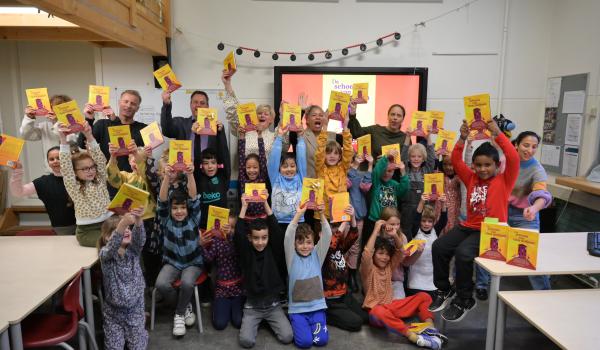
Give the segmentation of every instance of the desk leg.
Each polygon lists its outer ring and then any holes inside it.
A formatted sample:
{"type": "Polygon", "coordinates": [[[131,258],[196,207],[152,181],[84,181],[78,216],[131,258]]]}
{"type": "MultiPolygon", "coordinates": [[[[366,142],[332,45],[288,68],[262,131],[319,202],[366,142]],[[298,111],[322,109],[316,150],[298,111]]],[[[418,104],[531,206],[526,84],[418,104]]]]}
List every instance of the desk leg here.
{"type": "Polygon", "coordinates": [[[1,340],[0,345],[0,349],[3,350],[10,350],[10,345],[8,332],[5,329],[0,335],[1,340]]]}
{"type": "Polygon", "coordinates": [[[500,299],[498,299],[497,306],[498,306],[497,315],[496,335],[495,344],[495,349],[499,350],[503,350],[503,339],[505,327],[506,315],[506,304],[500,299]]]}
{"type": "Polygon", "coordinates": [[[92,294],[91,277],[91,273],[89,268],[84,270],[84,286],[85,294],[84,292],[85,306],[85,318],[91,330],[92,336],[95,336],[94,316],[93,307],[92,294]]]}
{"type": "Polygon", "coordinates": [[[494,346],[495,338],[497,305],[497,295],[499,290],[500,282],[500,276],[491,275],[491,283],[489,297],[489,303],[488,318],[486,338],[486,350],[493,350],[494,346]]]}
{"type": "Polygon", "coordinates": [[[23,350],[22,335],[20,323],[16,323],[18,324],[14,324],[10,325],[10,336],[12,344],[12,348],[15,350],[23,350]]]}

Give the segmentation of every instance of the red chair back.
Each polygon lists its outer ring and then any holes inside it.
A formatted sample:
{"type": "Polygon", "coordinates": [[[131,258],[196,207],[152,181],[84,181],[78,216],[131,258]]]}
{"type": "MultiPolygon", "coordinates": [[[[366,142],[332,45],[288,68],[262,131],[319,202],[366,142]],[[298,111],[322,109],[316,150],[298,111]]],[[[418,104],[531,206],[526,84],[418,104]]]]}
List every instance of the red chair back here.
{"type": "Polygon", "coordinates": [[[49,229],[33,229],[29,230],[26,230],[16,233],[16,236],[55,236],[56,234],[53,230],[49,229]]]}
{"type": "Polygon", "coordinates": [[[78,316],[77,322],[84,316],[84,311],[80,303],[80,286],[81,276],[83,271],[81,269],[69,284],[65,290],[63,296],[63,307],[66,312],[71,313],[76,313],[78,316]]]}

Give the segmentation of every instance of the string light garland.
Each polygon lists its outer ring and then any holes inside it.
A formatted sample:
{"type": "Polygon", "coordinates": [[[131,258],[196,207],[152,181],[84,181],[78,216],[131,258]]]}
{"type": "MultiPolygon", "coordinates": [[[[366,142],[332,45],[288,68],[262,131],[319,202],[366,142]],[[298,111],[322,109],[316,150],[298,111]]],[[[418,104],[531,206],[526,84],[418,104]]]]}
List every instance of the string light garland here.
{"type": "MultiPolygon", "coordinates": [[[[308,60],[312,61],[316,58],[315,54],[324,54],[325,59],[331,59],[334,52],[341,52],[342,56],[347,56],[351,49],[358,48],[362,52],[366,52],[369,45],[374,43],[377,47],[383,46],[385,40],[393,41],[391,40],[399,41],[402,37],[402,36],[399,30],[386,35],[381,36],[374,40],[342,47],[338,49],[330,49],[305,52],[285,51],[262,51],[263,53],[272,54],[271,57],[274,60],[278,60],[280,55],[288,55],[290,60],[294,62],[297,58],[297,55],[307,55],[308,60]]],[[[418,22],[412,25],[415,31],[419,27],[425,28],[427,23],[435,21],[467,7],[481,0],[471,0],[458,7],[426,20],[418,22]]],[[[252,52],[254,57],[258,58],[261,56],[261,52],[257,49],[220,41],[217,45],[217,50],[222,51],[227,47],[235,48],[236,55],[242,55],[244,51],[252,52]]],[[[176,28],[178,32],[183,32],[178,28],[176,28]]],[[[194,34],[200,36],[202,35],[194,34]]]]}

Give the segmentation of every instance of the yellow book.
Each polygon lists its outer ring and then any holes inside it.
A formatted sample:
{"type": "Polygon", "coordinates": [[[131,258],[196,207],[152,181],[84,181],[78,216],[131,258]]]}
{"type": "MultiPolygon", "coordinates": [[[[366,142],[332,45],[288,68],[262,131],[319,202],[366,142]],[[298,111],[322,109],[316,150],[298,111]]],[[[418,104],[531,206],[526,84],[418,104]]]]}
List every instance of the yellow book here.
{"type": "Polygon", "coordinates": [[[509,226],[505,223],[496,223],[484,221],[481,224],[480,244],[479,251],[479,257],[502,261],[506,261],[507,254],[507,250],[509,226]]]}
{"type": "Polygon", "coordinates": [[[303,178],[303,182],[301,198],[301,204],[306,205],[308,209],[316,209],[320,205],[324,204],[323,196],[324,188],[324,179],[307,178],[303,178]]]}
{"type": "Polygon", "coordinates": [[[228,224],[229,220],[229,209],[210,205],[208,210],[208,214],[206,231],[210,231],[213,230],[222,232],[221,227],[223,225],[228,224]]]}
{"type": "Polygon", "coordinates": [[[383,156],[387,156],[389,151],[393,151],[393,150],[397,151],[397,153],[394,159],[393,163],[397,165],[399,165],[401,161],[400,144],[397,143],[395,144],[381,146],[381,152],[383,156]]]}
{"type": "Polygon", "coordinates": [[[130,125],[121,125],[119,126],[113,126],[108,128],[110,143],[115,146],[119,148],[115,155],[118,156],[128,155],[129,153],[128,146],[132,140],[130,130],[130,125]]]}
{"type": "Polygon", "coordinates": [[[235,56],[233,51],[231,51],[225,58],[223,62],[224,69],[225,71],[234,72],[237,70],[237,64],[236,66],[235,56]]]}
{"type": "Polygon", "coordinates": [[[265,183],[246,183],[245,185],[244,192],[248,198],[249,203],[250,202],[263,202],[267,200],[267,196],[265,195],[264,191],[266,191],[266,187],[265,183]]]}
{"type": "Polygon", "coordinates": [[[35,115],[39,116],[43,116],[47,115],[52,110],[49,99],[47,88],[37,88],[33,89],[26,89],[26,93],[28,102],[28,106],[29,106],[35,109],[35,115]]]}
{"type": "Polygon", "coordinates": [[[434,147],[436,154],[443,155],[448,155],[452,152],[457,134],[457,133],[453,131],[443,130],[439,130],[436,141],[434,147]]]}
{"type": "Polygon", "coordinates": [[[341,193],[336,193],[332,195],[329,199],[329,206],[331,222],[341,222],[350,221],[351,219],[350,215],[344,212],[344,211],[350,204],[349,192],[339,192],[341,193]]]}
{"type": "Polygon", "coordinates": [[[169,144],[169,157],[168,164],[176,171],[184,171],[190,163],[192,164],[191,152],[192,152],[192,140],[171,140],[169,144]]]}
{"type": "Polygon", "coordinates": [[[352,100],[356,100],[358,105],[359,104],[363,104],[367,103],[369,98],[368,95],[368,83],[354,83],[352,86],[352,100]]]}
{"type": "Polygon", "coordinates": [[[157,122],[153,122],[139,131],[143,140],[145,146],[149,146],[153,149],[164,143],[164,138],[159,127],[157,122]]]}
{"type": "Polygon", "coordinates": [[[0,165],[5,165],[14,168],[20,156],[25,140],[18,138],[4,134],[0,134],[0,165]]]}
{"type": "Polygon", "coordinates": [[[428,133],[428,129],[430,121],[430,112],[424,111],[415,111],[412,113],[411,124],[411,128],[412,130],[411,135],[418,136],[426,136],[428,133]]]}
{"type": "Polygon", "coordinates": [[[283,108],[282,126],[284,129],[287,125],[289,131],[293,131],[295,132],[299,130],[302,126],[301,116],[302,114],[301,106],[284,103],[283,108]]]}
{"type": "Polygon", "coordinates": [[[420,334],[425,330],[429,328],[433,328],[433,326],[432,324],[427,322],[422,322],[424,323],[411,323],[409,324],[408,329],[412,332],[419,334],[420,334]]]}
{"type": "Polygon", "coordinates": [[[439,198],[444,192],[444,173],[438,173],[424,174],[424,193],[430,195],[430,200],[435,200],[439,198]]]}
{"type": "Polygon", "coordinates": [[[429,111],[430,115],[430,119],[431,133],[436,134],[438,134],[441,129],[442,131],[444,124],[444,120],[445,112],[441,111],[429,111]]]}
{"type": "Polygon", "coordinates": [[[237,113],[240,127],[244,128],[248,131],[252,130],[256,130],[256,128],[259,122],[256,112],[256,107],[255,103],[251,103],[239,104],[237,107],[237,113]]]}
{"type": "Polygon", "coordinates": [[[528,230],[515,228],[509,228],[508,237],[507,264],[535,270],[537,265],[537,260],[539,240],[539,234],[540,233],[528,230]]]}
{"type": "Polygon", "coordinates": [[[197,108],[197,122],[200,129],[198,133],[201,135],[217,135],[217,108],[197,108]]]}
{"type": "Polygon", "coordinates": [[[348,104],[349,106],[351,96],[345,93],[336,91],[331,91],[330,96],[328,110],[329,115],[330,119],[340,120],[342,121],[346,118],[348,111],[348,104]]]}
{"type": "Polygon", "coordinates": [[[55,105],[53,109],[56,115],[58,121],[66,126],[68,126],[71,133],[76,133],[82,131],[86,122],[84,117],[79,108],[75,100],[72,100],[61,104],[55,105]]]}
{"type": "Polygon", "coordinates": [[[134,209],[141,207],[146,207],[148,200],[149,196],[149,192],[145,191],[134,186],[126,183],[122,184],[117,193],[110,203],[107,209],[114,212],[119,215],[122,215],[134,209]]]}
{"type": "Polygon", "coordinates": [[[89,94],[88,103],[92,105],[94,111],[102,111],[106,107],[110,105],[109,99],[110,93],[110,87],[106,86],[102,86],[90,85],[89,88],[89,94]]]}
{"type": "Polygon", "coordinates": [[[465,118],[470,129],[478,131],[475,135],[475,140],[485,139],[489,138],[485,134],[487,127],[487,123],[491,121],[491,117],[490,98],[489,94],[479,94],[481,95],[466,96],[464,98],[465,118]]]}
{"type": "Polygon", "coordinates": [[[168,63],[155,71],[154,75],[157,80],[162,88],[166,91],[172,92],[182,87],[182,85],[179,81],[168,63]]]}
{"type": "Polygon", "coordinates": [[[424,246],[426,244],[426,240],[418,239],[414,239],[409,242],[403,246],[403,250],[404,250],[406,256],[411,256],[415,254],[420,246],[424,246]]]}
{"type": "Polygon", "coordinates": [[[368,134],[357,138],[357,154],[364,158],[365,158],[366,155],[371,155],[372,153],[371,138],[371,134],[368,134]]]}

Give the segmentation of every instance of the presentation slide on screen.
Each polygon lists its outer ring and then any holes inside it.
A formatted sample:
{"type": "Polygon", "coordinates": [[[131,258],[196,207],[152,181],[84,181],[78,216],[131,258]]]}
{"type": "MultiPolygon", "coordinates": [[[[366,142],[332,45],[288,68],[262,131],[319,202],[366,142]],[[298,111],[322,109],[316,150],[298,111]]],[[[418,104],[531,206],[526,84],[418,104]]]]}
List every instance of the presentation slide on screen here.
{"type": "MultiPolygon", "coordinates": [[[[406,110],[406,117],[402,126],[409,125],[412,112],[418,110],[419,88],[419,75],[411,75],[367,74],[363,75],[349,74],[282,74],[282,99],[291,103],[296,104],[301,93],[308,95],[308,104],[317,104],[326,109],[329,103],[330,91],[337,91],[352,94],[352,85],[356,83],[368,83],[368,103],[357,105],[357,116],[362,126],[366,126],[375,124],[386,125],[388,108],[393,104],[402,104],[406,110]]],[[[328,129],[336,132],[341,130],[341,123],[331,119],[328,129]]]]}

